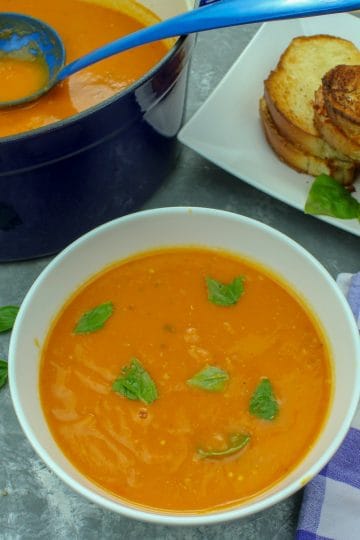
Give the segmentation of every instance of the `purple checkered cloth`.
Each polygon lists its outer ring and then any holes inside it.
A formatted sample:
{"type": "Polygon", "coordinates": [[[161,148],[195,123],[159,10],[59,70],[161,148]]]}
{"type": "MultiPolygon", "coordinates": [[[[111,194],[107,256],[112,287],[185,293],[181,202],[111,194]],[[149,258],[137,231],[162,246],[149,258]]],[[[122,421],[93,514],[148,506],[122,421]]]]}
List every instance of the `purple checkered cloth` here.
{"type": "MultiPolygon", "coordinates": [[[[313,480],[306,486],[297,529],[296,540],[360,540],[360,408],[359,408],[348,433],[340,448],[331,460],[313,480]]],[[[356,274],[338,274],[337,283],[347,298],[360,330],[360,272],[356,274]]]]}

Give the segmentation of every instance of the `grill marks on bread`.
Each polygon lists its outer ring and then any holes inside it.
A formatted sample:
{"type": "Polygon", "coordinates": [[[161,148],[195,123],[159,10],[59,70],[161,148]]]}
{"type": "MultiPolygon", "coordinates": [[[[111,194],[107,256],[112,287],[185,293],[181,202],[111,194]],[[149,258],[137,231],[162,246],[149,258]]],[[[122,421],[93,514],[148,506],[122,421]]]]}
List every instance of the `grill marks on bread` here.
{"type": "Polygon", "coordinates": [[[331,120],[342,128],[347,136],[352,137],[360,144],[360,65],[339,65],[327,72],[322,81],[323,93],[325,105],[331,120]]]}
{"type": "Polygon", "coordinates": [[[322,137],[333,144],[333,145],[347,156],[356,162],[360,164],[360,137],[349,137],[344,131],[339,123],[335,124],[329,114],[324,101],[324,90],[322,86],[315,92],[314,111],[314,123],[322,137]]]}

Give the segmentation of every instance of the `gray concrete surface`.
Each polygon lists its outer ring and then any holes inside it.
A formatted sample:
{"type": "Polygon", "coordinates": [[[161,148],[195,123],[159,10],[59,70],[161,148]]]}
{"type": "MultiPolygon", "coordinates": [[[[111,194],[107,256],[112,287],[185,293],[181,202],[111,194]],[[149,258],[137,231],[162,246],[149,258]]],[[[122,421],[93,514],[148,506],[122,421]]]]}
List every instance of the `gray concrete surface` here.
{"type": "MultiPolygon", "coordinates": [[[[302,494],[298,494],[249,520],[211,527],[175,528],[156,526],[132,521],[97,507],[71,491],[39,460],[19,427],[11,402],[9,388],[5,388],[0,393],[0,539],[9,540],[21,539],[72,540],[110,539],[205,540],[291,540],[294,536],[302,494]]],[[[207,206],[232,211],[255,218],[280,230],[301,244],[317,257],[333,276],[342,271],[355,271],[360,269],[359,238],[304,214],[262,193],[233,177],[184,147],[175,169],[160,189],[146,204],[146,208],[177,205],[207,206]]],[[[251,38],[258,25],[203,34],[199,38],[191,70],[187,110],[188,118],[197,110],[251,38]]],[[[20,303],[33,281],[51,259],[46,259],[0,265],[0,305],[20,303]]],[[[0,356],[7,356],[9,335],[0,335],[0,356]]]]}

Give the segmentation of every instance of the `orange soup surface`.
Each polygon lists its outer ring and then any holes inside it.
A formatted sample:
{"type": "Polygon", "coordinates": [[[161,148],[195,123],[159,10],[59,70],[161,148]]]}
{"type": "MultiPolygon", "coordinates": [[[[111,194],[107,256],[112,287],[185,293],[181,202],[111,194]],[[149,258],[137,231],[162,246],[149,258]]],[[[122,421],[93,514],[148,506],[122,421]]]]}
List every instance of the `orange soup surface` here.
{"type": "Polygon", "coordinates": [[[282,282],[262,268],[225,252],[192,247],[183,247],[146,253],[106,269],[81,287],[69,300],[53,323],[43,348],[39,381],[42,406],[50,429],[60,448],[75,467],[96,484],[122,499],[141,506],[180,512],[209,512],[234,505],[259,494],[280,480],[304,458],[321,431],[329,406],[332,384],[331,360],[324,336],[306,306],[282,282]],[[97,330],[99,310],[109,311],[97,330]],[[142,378],[135,377],[140,368],[142,378]]]}
{"type": "MultiPolygon", "coordinates": [[[[100,62],[81,71],[59,84],[47,94],[32,103],[14,108],[0,110],[0,137],[16,134],[47,125],[75,114],[101,102],[127,87],[146,73],[167,53],[168,48],[165,42],[155,42],[120,54],[100,62]]],[[[113,9],[100,0],[60,0],[55,2],[47,0],[0,0],[0,12],[15,12],[33,16],[49,24],[57,31],[64,43],[68,63],[101,46],[122,36],[136,31],[148,24],[158,22],[157,17],[135,2],[133,10],[121,11],[113,9]]],[[[0,100],[14,99],[31,94],[30,90],[36,85],[35,91],[42,86],[38,77],[46,74],[35,70],[33,65],[23,66],[21,71],[19,64],[10,66],[8,61],[0,58],[0,73],[1,81],[0,100]]],[[[132,4],[126,1],[127,6],[132,4]]]]}
{"type": "Polygon", "coordinates": [[[46,67],[42,62],[25,60],[17,58],[5,57],[0,59],[0,78],[1,82],[0,89],[0,102],[12,101],[28,97],[44,87],[48,81],[48,71],[46,67]]]}

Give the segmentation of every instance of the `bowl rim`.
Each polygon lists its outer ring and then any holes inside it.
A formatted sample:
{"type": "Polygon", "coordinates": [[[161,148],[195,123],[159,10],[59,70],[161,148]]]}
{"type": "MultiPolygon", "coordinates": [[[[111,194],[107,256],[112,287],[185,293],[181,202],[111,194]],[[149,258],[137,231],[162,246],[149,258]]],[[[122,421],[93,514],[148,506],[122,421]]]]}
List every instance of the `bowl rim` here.
{"type": "Polygon", "coordinates": [[[328,271],[315,257],[296,241],[274,228],[255,219],[228,211],[202,207],[175,206],[171,207],[149,209],[119,217],[95,228],[80,237],[69,245],[57,255],[50,262],[40,273],[26,294],[22,303],[11,334],[9,350],[9,386],[14,409],[22,429],[31,445],[43,462],[66,484],[77,493],[99,506],[136,520],[163,525],[192,526],[216,524],[250,516],[273,506],[294,494],[319,473],[337,451],[347,434],[356,411],[360,395],[360,341],[357,326],[347,300],[328,271]],[[240,224],[244,223],[261,230],[284,242],[314,265],[331,288],[342,306],[350,328],[355,350],[359,361],[355,363],[354,390],[349,407],[338,431],[327,449],[307,470],[303,478],[295,479],[279,491],[258,501],[245,503],[216,511],[193,513],[178,513],[127,504],[126,500],[113,501],[102,495],[93,492],[87,487],[82,486],[56,463],[38,441],[19,402],[19,395],[15,375],[15,363],[17,342],[20,338],[19,327],[35,293],[47,276],[55,271],[64,258],[70,257],[81,246],[92,241],[97,235],[139,219],[150,217],[182,215],[186,213],[194,213],[210,216],[218,216],[230,219],[240,224]]]}
{"type": "MultiPolygon", "coordinates": [[[[141,77],[128,86],[108,98],[77,113],[46,125],[11,135],[0,137],[0,144],[16,142],[39,136],[43,134],[56,132],[64,127],[69,126],[85,117],[89,116],[114,103],[118,100],[137,90],[144,84],[153,78],[156,72],[160,71],[163,67],[179,50],[185,42],[191,36],[188,34],[179,37],[165,55],[141,77]]],[[[193,9],[198,8],[195,4],[193,9]]]]}

